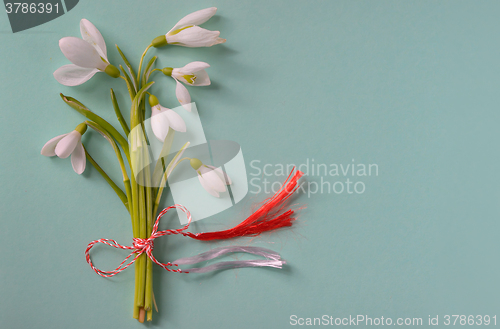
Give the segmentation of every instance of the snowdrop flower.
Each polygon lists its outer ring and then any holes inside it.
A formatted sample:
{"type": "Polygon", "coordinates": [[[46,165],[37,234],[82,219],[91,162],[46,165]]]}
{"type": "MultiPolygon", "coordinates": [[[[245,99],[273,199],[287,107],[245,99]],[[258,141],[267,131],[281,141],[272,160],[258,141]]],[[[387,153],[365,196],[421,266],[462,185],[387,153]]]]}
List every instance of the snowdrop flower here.
{"type": "Polygon", "coordinates": [[[59,40],[59,45],[61,50],[67,59],[74,64],[65,65],[56,70],[53,75],[59,83],[68,86],[74,86],[82,84],[91,78],[96,72],[104,72],[117,79],[120,75],[119,70],[108,62],[107,55],[106,44],[100,32],[92,23],[83,18],[80,23],[80,29],[83,40],[75,37],[65,37],[59,40]]]}
{"type": "Polygon", "coordinates": [[[197,172],[199,181],[204,189],[213,196],[220,197],[220,193],[226,192],[226,185],[231,185],[231,181],[229,177],[223,173],[221,169],[211,166],[203,164],[199,159],[193,158],[190,161],[192,168],[197,172]]]}
{"type": "Polygon", "coordinates": [[[87,131],[87,125],[84,123],[80,123],[72,132],[55,137],[49,140],[43,147],[40,153],[45,156],[54,156],[56,155],[60,158],[66,158],[71,154],[71,162],[74,170],[77,174],[81,174],[85,170],[86,164],[86,158],[84,149],[81,141],[82,135],[87,131]]]}
{"type": "Polygon", "coordinates": [[[186,110],[191,111],[191,98],[189,93],[187,89],[181,82],[182,82],[191,86],[207,86],[211,84],[210,79],[205,69],[211,66],[204,62],[196,61],[188,64],[181,68],[176,68],[166,67],[161,70],[165,75],[170,76],[176,80],[177,84],[176,90],[176,94],[177,98],[180,103],[186,110]]]}
{"type": "Polygon", "coordinates": [[[150,95],[149,99],[149,103],[151,107],[152,112],[151,117],[151,125],[154,135],[162,142],[164,141],[170,128],[174,129],[175,131],[184,132],[186,131],[186,126],[184,121],[179,114],[172,110],[164,107],[160,105],[158,100],[156,96],[150,95]]]}
{"type": "Polygon", "coordinates": [[[218,31],[209,31],[198,26],[211,18],[216,13],[217,7],[211,7],[191,13],[180,20],[167,34],[159,36],[152,41],[152,45],[157,48],[168,44],[177,45],[188,47],[207,47],[226,42],[226,39],[219,38],[220,32],[218,31]]]}

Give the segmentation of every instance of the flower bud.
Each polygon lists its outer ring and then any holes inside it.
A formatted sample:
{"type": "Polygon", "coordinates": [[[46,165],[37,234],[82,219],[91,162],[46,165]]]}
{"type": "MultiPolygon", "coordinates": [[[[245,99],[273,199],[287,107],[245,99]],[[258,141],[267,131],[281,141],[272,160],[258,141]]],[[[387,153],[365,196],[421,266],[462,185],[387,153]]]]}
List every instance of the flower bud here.
{"type": "Polygon", "coordinates": [[[86,132],[87,128],[87,126],[85,122],[81,123],[74,129],[82,135],[86,132]]]}
{"type": "Polygon", "coordinates": [[[172,74],[173,68],[169,67],[166,67],[162,69],[163,74],[167,76],[172,76],[172,74]]]}
{"type": "Polygon", "coordinates": [[[155,96],[151,94],[149,97],[149,103],[151,107],[153,107],[159,104],[159,102],[156,96],[155,96]]]}
{"type": "Polygon", "coordinates": [[[190,164],[194,170],[198,170],[202,165],[202,163],[199,159],[193,158],[190,160],[190,164]]]}
{"type": "Polygon", "coordinates": [[[107,65],[104,72],[110,76],[114,78],[118,78],[120,76],[120,72],[114,65],[108,64],[110,65],[107,65]]]}
{"type": "Polygon", "coordinates": [[[153,47],[158,48],[164,46],[168,44],[165,35],[161,35],[153,39],[152,43],[151,43],[153,47]]]}

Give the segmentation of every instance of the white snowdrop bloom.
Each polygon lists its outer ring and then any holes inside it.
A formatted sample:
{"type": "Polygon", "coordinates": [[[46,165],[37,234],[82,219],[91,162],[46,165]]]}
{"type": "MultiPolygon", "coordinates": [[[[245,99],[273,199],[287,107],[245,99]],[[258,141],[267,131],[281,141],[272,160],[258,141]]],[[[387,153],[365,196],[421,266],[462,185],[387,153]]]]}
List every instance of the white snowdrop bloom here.
{"type": "Polygon", "coordinates": [[[71,154],[71,162],[74,170],[77,174],[81,174],[85,170],[86,164],[86,160],[85,151],[81,139],[87,128],[87,124],[83,123],[75,128],[72,132],[54,137],[47,142],[43,147],[40,153],[45,156],[57,156],[60,158],[68,158],[71,154]]]}
{"type": "Polygon", "coordinates": [[[175,131],[184,132],[186,131],[186,126],[184,121],[181,116],[174,111],[170,109],[164,107],[160,105],[158,100],[156,96],[150,95],[149,99],[149,103],[151,107],[152,112],[150,121],[152,130],[155,136],[162,142],[164,141],[167,135],[170,128],[174,129],[175,131]]]}
{"type": "Polygon", "coordinates": [[[177,83],[176,90],[176,96],[181,105],[187,110],[191,112],[191,97],[186,87],[182,83],[192,86],[208,86],[211,82],[209,77],[205,69],[211,66],[208,63],[197,61],[188,64],[181,68],[174,68],[166,67],[161,70],[165,75],[170,76],[175,79],[177,83]]]}
{"type": "Polygon", "coordinates": [[[107,55],[106,44],[100,32],[92,23],[83,18],[80,23],[81,34],[83,39],[72,37],[65,37],[59,40],[59,45],[61,50],[67,59],[74,64],[65,65],[56,70],[53,74],[57,81],[66,86],[74,86],[82,84],[87,81],[98,72],[104,72],[112,77],[116,78],[120,76],[119,70],[108,62],[107,55]]]}
{"type": "Polygon", "coordinates": [[[220,193],[226,192],[226,185],[231,185],[231,180],[227,175],[223,173],[221,169],[211,166],[203,164],[199,159],[194,158],[190,160],[191,167],[197,172],[199,181],[204,189],[213,196],[220,197],[220,193]]]}
{"type": "Polygon", "coordinates": [[[207,30],[198,26],[211,18],[216,13],[217,9],[216,7],[211,7],[191,13],[183,18],[167,33],[156,38],[152,42],[153,47],[161,47],[168,44],[177,45],[188,47],[207,47],[226,42],[226,39],[219,38],[220,32],[218,31],[213,31],[207,30]]]}

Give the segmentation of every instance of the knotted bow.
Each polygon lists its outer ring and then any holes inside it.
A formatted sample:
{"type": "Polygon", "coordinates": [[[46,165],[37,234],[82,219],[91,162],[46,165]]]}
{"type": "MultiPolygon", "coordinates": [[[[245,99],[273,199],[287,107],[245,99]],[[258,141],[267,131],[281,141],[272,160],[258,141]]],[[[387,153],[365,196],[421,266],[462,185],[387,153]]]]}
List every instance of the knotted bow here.
{"type": "Polygon", "coordinates": [[[137,238],[133,238],[133,246],[124,246],[111,239],[103,239],[95,240],[88,244],[85,253],[87,262],[97,274],[103,277],[111,277],[121,272],[130,266],[139,258],[141,254],[146,253],[151,260],[158,265],[168,271],[180,273],[190,273],[179,269],[172,269],[168,266],[177,266],[176,264],[159,262],[153,255],[154,244],[154,240],[159,237],[166,235],[171,235],[180,234],[189,236],[193,235],[196,236],[196,234],[183,232],[189,228],[189,226],[192,220],[191,214],[184,206],[177,204],[164,209],[158,216],[153,227],[151,236],[147,239],[137,238]],[[109,271],[103,271],[94,266],[90,258],[90,250],[98,243],[102,243],[118,249],[133,250],[120,264],[115,270],[109,271]],[[178,208],[185,213],[188,219],[188,223],[183,227],[178,229],[158,231],[159,221],[161,217],[171,209],[178,208]],[[136,255],[129,263],[125,264],[135,253],[136,255]]]}

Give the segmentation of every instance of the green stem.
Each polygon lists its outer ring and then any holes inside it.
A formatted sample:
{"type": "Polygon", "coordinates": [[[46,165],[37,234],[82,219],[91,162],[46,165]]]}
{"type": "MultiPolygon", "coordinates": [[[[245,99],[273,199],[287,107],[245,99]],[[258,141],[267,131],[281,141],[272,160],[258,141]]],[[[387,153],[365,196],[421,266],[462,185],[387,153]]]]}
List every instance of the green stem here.
{"type": "Polygon", "coordinates": [[[187,157],[180,159],[171,170],[173,172],[174,169],[183,161],[187,160],[191,160],[191,158],[187,157]]]}
{"type": "MultiPolygon", "coordinates": [[[[144,195],[144,187],[138,184],[136,180],[136,175],[140,182],[145,183],[142,178],[143,172],[144,155],[147,146],[145,140],[144,135],[139,133],[133,129],[140,129],[141,122],[140,103],[147,89],[154,83],[152,82],[147,84],[138,91],[132,102],[131,111],[131,119],[130,119],[132,131],[130,139],[133,146],[132,153],[131,169],[132,175],[132,189],[134,198],[133,202],[135,219],[134,220],[135,232],[133,236],[146,239],[146,205],[144,195]]],[[[142,254],[136,261],[137,272],[136,273],[136,284],[135,288],[137,297],[134,306],[136,308],[140,308],[144,306],[145,297],[146,273],[146,255],[142,254]]]]}
{"type": "Polygon", "coordinates": [[[134,319],[138,319],[139,317],[140,308],[138,305],[138,300],[139,296],[138,295],[139,291],[138,286],[139,288],[139,272],[138,259],[135,264],[135,285],[134,298],[133,317],[134,319]]]}
{"type": "MultiPolygon", "coordinates": [[[[133,234],[134,238],[139,238],[139,210],[138,191],[134,173],[132,171],[131,178],[132,202],[132,210],[131,215],[133,234]]],[[[139,318],[139,308],[140,310],[139,302],[140,294],[139,296],[140,278],[140,256],[135,263],[135,285],[134,304],[133,317],[137,319],[139,318]]]]}
{"type": "Polygon", "coordinates": [[[111,135],[101,126],[95,122],[91,121],[85,121],[86,124],[101,134],[110,144],[114,150],[119,163],[125,188],[126,188],[127,194],[128,204],[130,204],[131,198],[130,187],[130,183],[126,168],[120,150],[111,135]]]}
{"type": "MultiPolygon", "coordinates": [[[[144,239],[151,235],[153,223],[153,216],[152,212],[153,202],[149,154],[147,147],[147,137],[144,133],[144,114],[145,102],[141,100],[146,91],[150,87],[145,87],[137,96],[134,100],[133,105],[134,110],[130,112],[134,114],[135,120],[131,119],[134,123],[138,123],[135,128],[139,129],[139,124],[142,128],[142,133],[133,134],[133,138],[137,139],[135,145],[139,145],[133,153],[132,158],[136,160],[136,168],[139,172],[140,181],[139,185],[140,229],[140,236],[144,239]]],[[[143,307],[146,312],[152,310],[152,277],[153,273],[152,260],[145,256],[140,260],[138,273],[139,277],[138,282],[139,282],[138,295],[136,306],[143,307]]]]}
{"type": "Polygon", "coordinates": [[[142,308],[144,307],[145,290],[146,276],[145,270],[146,264],[145,262],[146,258],[146,254],[142,253],[139,257],[136,262],[136,263],[138,267],[138,288],[137,295],[138,297],[136,305],[137,307],[142,308]]]}
{"type": "Polygon", "coordinates": [[[133,210],[131,218],[132,222],[133,235],[135,238],[139,238],[139,202],[137,184],[134,175],[132,175],[131,177],[131,181],[132,203],[132,208],[133,210]]]}
{"type": "Polygon", "coordinates": [[[145,56],[147,52],[153,45],[151,43],[144,51],[141,57],[138,70],[137,77],[137,81],[139,81],[141,76],[141,74],[142,64],[145,56]]]}
{"type": "MultiPolygon", "coordinates": [[[[142,88],[135,93],[129,91],[132,101],[130,116],[130,125],[132,129],[130,136],[130,140],[133,146],[132,153],[131,169],[132,181],[131,187],[133,192],[134,221],[134,237],[147,238],[147,234],[151,234],[152,220],[152,198],[150,182],[149,162],[144,169],[144,162],[147,144],[144,134],[140,134],[132,130],[142,127],[144,119],[143,114],[144,103],[141,101],[147,90],[154,82],[142,84],[142,88]],[[136,174],[138,178],[142,178],[143,187],[136,182],[136,174]]],[[[140,318],[140,312],[142,307],[146,308],[148,320],[152,319],[151,301],[152,297],[152,261],[143,253],[137,260],[135,264],[136,272],[135,290],[134,311],[134,318],[140,318]]],[[[151,45],[146,48],[141,58],[136,81],[140,80],[143,60],[146,54],[151,45]]],[[[156,58],[150,61],[147,70],[153,64],[156,58]]],[[[126,78],[122,78],[127,82],[127,86],[131,86],[126,78]]]]}
{"type": "Polygon", "coordinates": [[[133,100],[131,110],[131,115],[130,113],[131,119],[130,118],[131,127],[132,129],[138,125],[142,123],[140,119],[140,114],[141,107],[140,109],[140,104],[147,90],[151,87],[154,82],[149,82],[140,89],[137,93],[133,100]]]}
{"type": "Polygon", "coordinates": [[[157,58],[157,56],[153,56],[150,60],[147,66],[146,66],[142,76],[142,85],[145,85],[147,82],[151,74],[150,72],[148,75],[148,73],[150,69],[154,64],[157,58]]]}
{"type": "Polygon", "coordinates": [[[131,99],[132,102],[134,98],[136,93],[135,94],[135,90],[133,88],[132,83],[129,76],[126,73],[121,65],[120,64],[120,69],[121,69],[124,76],[120,75],[119,77],[123,79],[126,82],[127,88],[128,91],[131,99]]]}
{"type": "Polygon", "coordinates": [[[110,92],[111,98],[114,110],[118,120],[123,129],[126,136],[130,135],[130,130],[127,123],[124,118],[121,112],[114,92],[112,88],[111,87],[110,92]]]}
{"type": "MultiPolygon", "coordinates": [[[[153,210],[153,213],[156,215],[161,199],[164,188],[165,188],[168,177],[173,170],[174,169],[170,170],[172,166],[181,155],[184,151],[189,145],[191,143],[187,142],[177,153],[169,164],[165,170],[160,184],[157,193],[153,210]]],[[[178,163],[177,162],[174,168],[176,167],[178,163]]],[[[189,158],[187,158],[182,159],[185,160],[189,158]]]]}
{"type": "MultiPolygon", "coordinates": [[[[155,186],[154,191],[154,196],[158,192],[156,187],[160,186],[161,179],[165,170],[166,164],[165,166],[165,161],[169,155],[170,151],[175,135],[175,130],[169,129],[168,133],[163,142],[162,149],[159,156],[154,169],[153,174],[153,186],[155,186]]],[[[152,214],[155,215],[155,213],[152,214]]]]}
{"type": "Polygon", "coordinates": [[[130,213],[129,205],[129,201],[127,197],[123,191],[119,188],[105,172],[97,163],[91,156],[88,152],[84,146],[84,148],[86,157],[95,168],[112,188],[121,200],[126,208],[130,213]]]}
{"type": "Polygon", "coordinates": [[[153,276],[152,278],[153,270],[153,263],[149,257],[147,258],[146,259],[146,272],[145,293],[145,300],[144,309],[148,312],[152,310],[152,302],[153,280],[153,276]]]}
{"type": "MultiPolygon", "coordinates": [[[[150,165],[148,164],[145,168],[144,173],[145,181],[146,203],[146,234],[148,237],[151,235],[153,226],[153,198],[152,193],[151,178],[150,165]]],[[[148,257],[146,260],[146,275],[145,298],[144,310],[149,311],[152,309],[152,289],[153,277],[152,279],[153,271],[152,260],[148,257]]]]}
{"type": "MultiPolygon", "coordinates": [[[[144,307],[145,299],[146,272],[146,254],[142,254],[138,259],[139,263],[139,284],[138,301],[137,306],[144,307]]],[[[146,209],[145,190],[143,186],[138,186],[139,190],[139,225],[139,237],[142,239],[146,239],[146,209]]]]}

